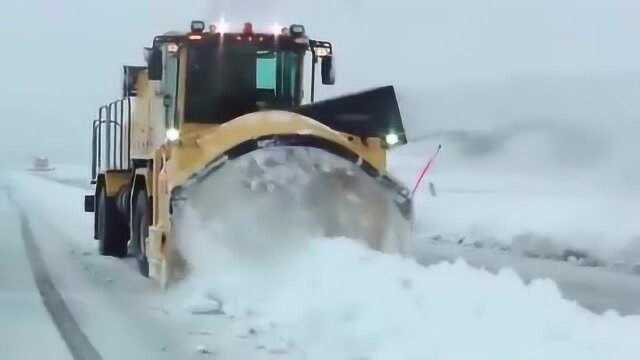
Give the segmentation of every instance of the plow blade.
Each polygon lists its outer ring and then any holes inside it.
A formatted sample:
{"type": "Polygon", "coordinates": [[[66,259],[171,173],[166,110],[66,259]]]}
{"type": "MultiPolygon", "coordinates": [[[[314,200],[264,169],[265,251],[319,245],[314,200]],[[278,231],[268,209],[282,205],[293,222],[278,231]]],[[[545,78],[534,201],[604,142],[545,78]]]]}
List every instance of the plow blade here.
{"type": "Polygon", "coordinates": [[[386,86],[358,93],[308,104],[291,111],[316,119],[335,130],[363,137],[375,137],[384,138],[385,134],[393,133],[397,135],[400,144],[406,144],[407,142],[395,91],[392,86],[386,86]]]}

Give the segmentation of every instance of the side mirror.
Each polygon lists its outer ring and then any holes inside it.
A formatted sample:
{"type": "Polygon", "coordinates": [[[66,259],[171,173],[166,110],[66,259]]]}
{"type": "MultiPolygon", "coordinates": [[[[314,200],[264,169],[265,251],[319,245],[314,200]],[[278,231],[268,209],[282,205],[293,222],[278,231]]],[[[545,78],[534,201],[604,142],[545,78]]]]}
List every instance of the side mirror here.
{"type": "Polygon", "coordinates": [[[123,91],[123,97],[133,97],[137,96],[137,92],[136,83],[140,72],[146,69],[146,67],[132,66],[124,66],[123,91]]]}
{"type": "Polygon", "coordinates": [[[145,57],[147,61],[148,65],[148,74],[149,80],[155,80],[157,81],[162,80],[163,67],[162,56],[162,51],[158,48],[145,48],[145,57]]]}
{"type": "Polygon", "coordinates": [[[166,108],[170,108],[172,105],[172,96],[167,94],[163,96],[163,106],[166,108]]]}
{"type": "Polygon", "coordinates": [[[322,83],[325,85],[335,85],[335,69],[332,55],[328,55],[321,58],[321,71],[322,83]]]}

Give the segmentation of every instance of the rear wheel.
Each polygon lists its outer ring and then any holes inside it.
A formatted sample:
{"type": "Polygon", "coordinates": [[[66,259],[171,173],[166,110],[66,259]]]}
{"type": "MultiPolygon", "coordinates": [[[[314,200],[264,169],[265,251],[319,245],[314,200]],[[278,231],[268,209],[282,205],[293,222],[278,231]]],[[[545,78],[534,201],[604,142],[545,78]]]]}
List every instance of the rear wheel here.
{"type": "Polygon", "coordinates": [[[116,205],[113,199],[109,199],[106,195],[106,191],[103,187],[100,192],[98,199],[98,208],[97,225],[98,231],[99,249],[100,255],[119,257],[125,257],[127,254],[127,231],[117,210],[116,205]]]}
{"type": "Polygon", "coordinates": [[[151,214],[149,201],[145,189],[136,194],[134,202],[132,225],[132,236],[134,241],[133,248],[133,252],[137,262],[140,273],[145,277],[149,277],[149,265],[146,253],[146,239],[149,233],[149,228],[151,220],[151,214]]]}

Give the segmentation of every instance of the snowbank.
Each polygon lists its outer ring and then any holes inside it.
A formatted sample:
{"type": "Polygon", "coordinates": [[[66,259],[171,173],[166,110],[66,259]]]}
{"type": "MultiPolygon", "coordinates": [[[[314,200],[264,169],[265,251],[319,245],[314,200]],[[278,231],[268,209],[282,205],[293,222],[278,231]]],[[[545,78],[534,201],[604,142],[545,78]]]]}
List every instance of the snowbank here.
{"type": "MultiPolygon", "coordinates": [[[[83,189],[70,183],[81,183],[79,172],[63,178],[56,177],[56,173],[50,173],[48,178],[39,174],[20,172],[6,173],[5,178],[6,186],[10,188],[12,194],[20,205],[31,215],[37,216],[64,232],[74,241],[78,244],[96,246],[87,239],[92,239],[93,229],[93,214],[85,213],[83,207],[83,189]],[[70,180],[70,182],[58,181],[59,180],[70,180]]],[[[78,169],[76,166],[69,169],[78,169]]],[[[91,193],[87,190],[86,194],[91,193]]]]}
{"type": "MultiPolygon", "coordinates": [[[[228,331],[239,337],[252,338],[257,345],[255,351],[307,359],[423,359],[427,357],[441,359],[516,359],[525,358],[636,359],[640,351],[640,346],[636,340],[640,327],[640,317],[622,317],[611,311],[602,316],[595,315],[562,298],[552,281],[535,281],[527,286],[511,271],[503,271],[496,275],[474,269],[461,262],[424,268],[409,260],[372,251],[357,242],[344,238],[320,238],[295,231],[276,237],[296,219],[281,208],[264,219],[274,225],[270,240],[252,230],[253,223],[247,222],[245,228],[227,229],[221,234],[241,234],[240,238],[220,238],[220,226],[192,214],[184,219],[191,222],[188,245],[181,247],[192,268],[189,277],[167,294],[168,311],[194,315],[201,329],[219,329],[219,316],[202,314],[220,314],[233,320],[228,331]]],[[[84,243],[90,230],[90,217],[80,220],[72,214],[81,212],[78,197],[79,190],[35,177],[16,174],[11,182],[20,201],[32,205],[35,212],[84,243]],[[38,201],[43,194],[49,194],[45,201],[38,201]]],[[[232,203],[212,204],[232,210],[232,203]]],[[[213,344],[206,349],[223,355],[213,344]]]]}
{"type": "Polygon", "coordinates": [[[214,236],[215,232],[193,232],[189,242],[199,251],[208,249],[207,255],[189,254],[193,266],[205,271],[195,272],[176,292],[182,297],[186,294],[194,295],[187,304],[191,310],[194,304],[222,303],[221,311],[237,320],[236,333],[258,338],[266,352],[304,353],[306,359],[520,359],[524,358],[539,359],[636,359],[640,352],[636,337],[640,330],[640,317],[622,317],[612,312],[597,316],[562,298],[552,281],[535,281],[527,286],[511,271],[503,271],[496,275],[473,269],[463,262],[439,265],[425,268],[408,259],[374,252],[353,241],[343,238],[300,238],[295,245],[263,248],[258,262],[254,256],[244,256],[214,236]]]}
{"type": "MultiPolygon", "coordinates": [[[[527,285],[512,271],[502,271],[496,275],[472,268],[465,263],[443,264],[425,268],[406,258],[372,251],[361,242],[343,237],[323,237],[307,228],[303,212],[285,199],[265,197],[252,202],[237,196],[238,192],[205,188],[174,209],[177,231],[181,240],[178,247],[187,263],[186,279],[169,293],[185,312],[196,314],[223,314],[234,319],[234,331],[238,336],[257,339],[259,351],[280,354],[293,354],[304,359],[517,359],[526,358],[635,359],[640,352],[635,336],[640,330],[640,317],[622,317],[612,311],[598,316],[563,298],[553,281],[537,280],[527,285]],[[270,205],[271,212],[265,212],[265,203],[270,205]]],[[[204,326],[216,316],[202,319],[204,326]]]]}
{"type": "Polygon", "coordinates": [[[34,175],[42,177],[62,184],[71,186],[82,189],[90,189],[90,171],[89,167],[72,164],[52,164],[54,170],[43,172],[30,172],[34,175]]]}
{"type": "MultiPolygon", "coordinates": [[[[467,244],[477,244],[485,247],[496,246],[513,247],[516,253],[524,255],[534,254],[541,257],[560,258],[568,252],[579,251],[606,263],[620,262],[640,263],[640,257],[631,259],[625,249],[640,235],[640,222],[637,217],[640,210],[640,189],[613,186],[613,180],[603,181],[592,172],[578,173],[555,173],[549,170],[529,173],[514,169],[508,165],[516,161],[511,158],[505,159],[495,156],[470,158],[460,155],[460,147],[445,147],[415,198],[418,238],[437,238],[467,244]],[[438,196],[432,197],[426,186],[428,182],[433,182],[438,196]]],[[[411,144],[393,153],[390,164],[392,171],[408,184],[413,184],[418,171],[435,149],[438,143],[425,141],[411,144]]],[[[527,151],[531,146],[519,138],[509,156],[527,151]]]]}

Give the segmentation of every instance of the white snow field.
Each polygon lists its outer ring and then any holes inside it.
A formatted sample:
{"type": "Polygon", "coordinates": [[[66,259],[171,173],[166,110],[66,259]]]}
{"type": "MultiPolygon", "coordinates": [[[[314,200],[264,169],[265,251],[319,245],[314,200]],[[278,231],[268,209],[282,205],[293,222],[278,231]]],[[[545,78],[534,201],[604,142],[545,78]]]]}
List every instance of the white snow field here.
{"type": "Polygon", "coordinates": [[[608,171],[600,168],[577,170],[553,170],[557,165],[549,154],[537,154],[535,150],[543,141],[531,143],[526,138],[517,140],[498,155],[469,157],[461,154],[460,145],[443,138],[413,143],[392,153],[391,171],[408,184],[414,184],[418,171],[433,153],[440,142],[445,147],[415,197],[418,236],[487,247],[507,247],[518,255],[529,255],[538,257],[561,258],[566,250],[578,250],[600,262],[611,264],[623,263],[629,269],[640,263],[640,188],[637,183],[626,184],[622,172],[608,171]],[[522,162],[538,162],[528,173],[522,162]],[[434,184],[437,196],[431,196],[428,187],[429,181],[434,184]]]}
{"type": "MultiPolygon", "coordinates": [[[[203,230],[191,232],[188,245],[182,248],[193,270],[185,280],[165,292],[137,274],[132,261],[96,256],[97,243],[91,238],[91,218],[81,212],[83,189],[57,183],[28,174],[14,173],[9,184],[14,198],[26,212],[52,278],[79,326],[103,358],[197,358],[209,356],[222,359],[271,358],[313,359],[568,359],[637,359],[640,353],[640,316],[619,316],[614,310],[597,315],[564,298],[552,280],[535,280],[527,285],[512,270],[503,270],[495,274],[473,268],[461,261],[422,267],[410,259],[374,252],[355,242],[345,238],[284,237],[281,246],[265,247],[259,238],[253,239],[260,252],[241,252],[235,244],[216,237],[220,232],[213,223],[198,224],[198,216],[188,218],[203,230]]],[[[284,228],[292,224],[284,211],[279,224],[284,228]]],[[[11,246],[23,246],[16,238],[11,246]]],[[[251,238],[246,236],[241,239],[251,245],[251,238]]],[[[247,226],[255,215],[249,212],[247,226]]]]}

